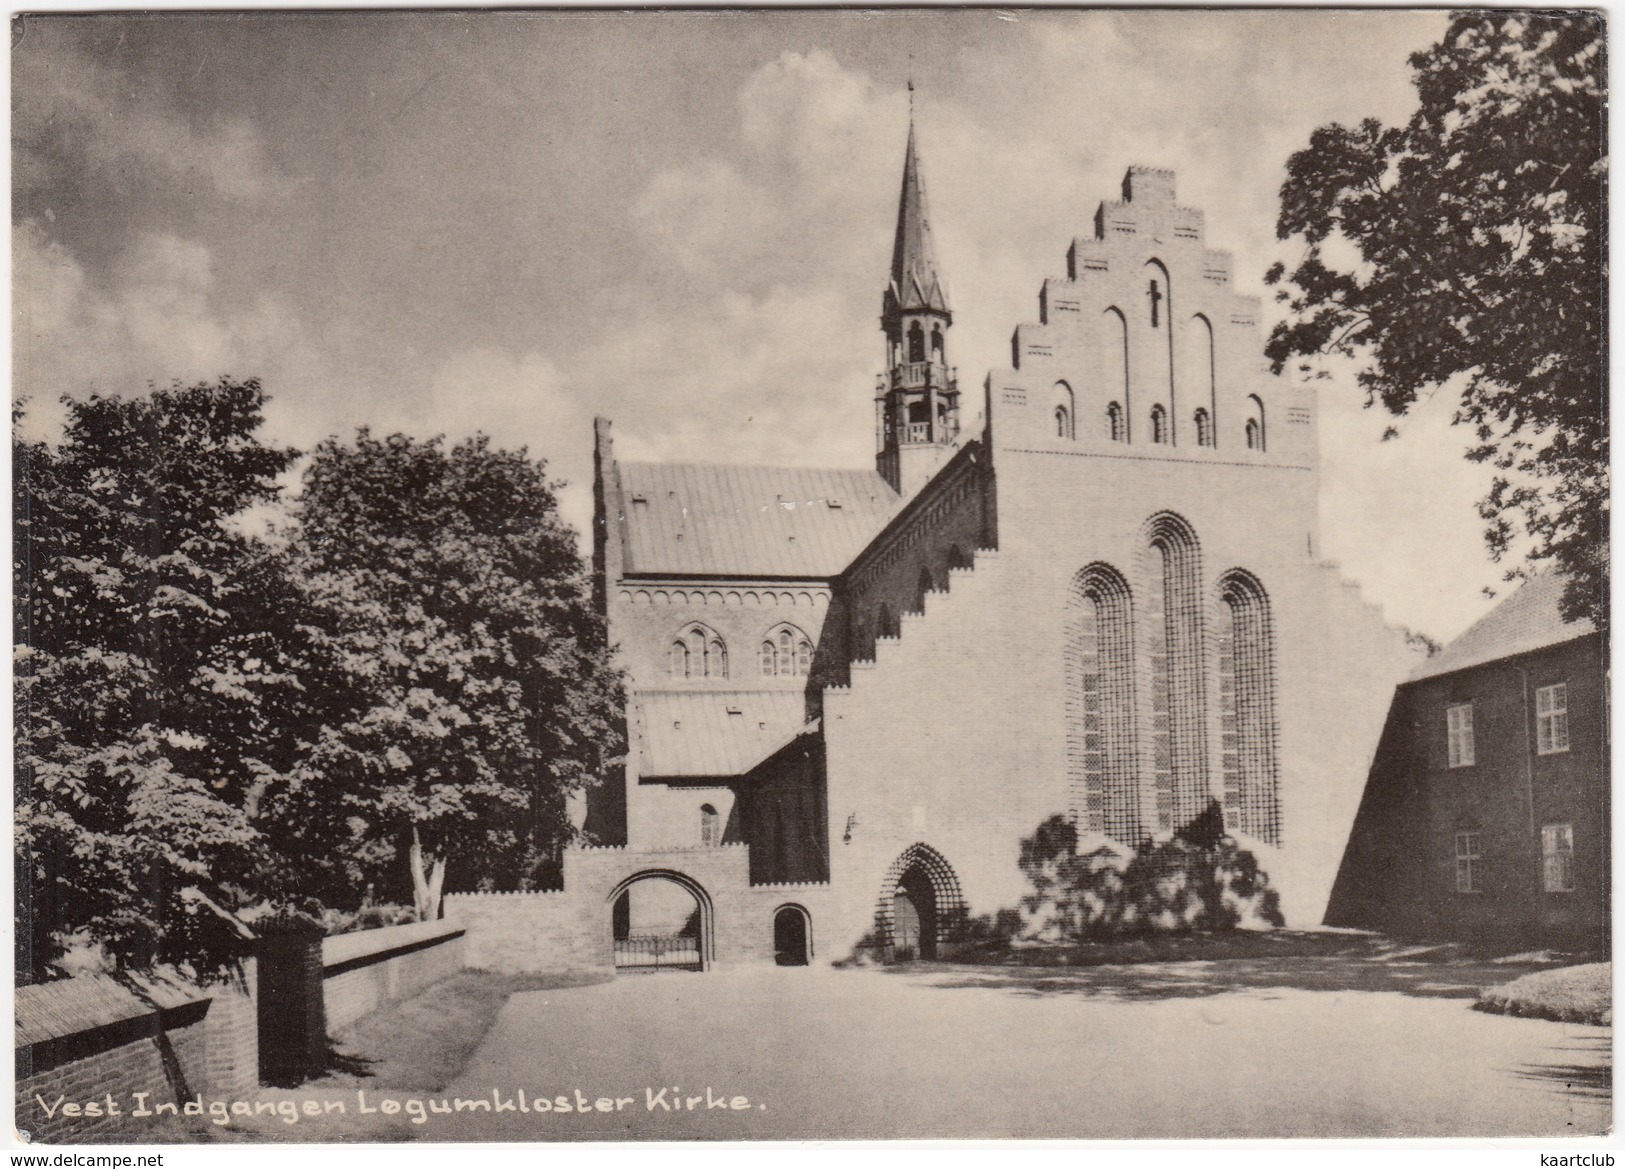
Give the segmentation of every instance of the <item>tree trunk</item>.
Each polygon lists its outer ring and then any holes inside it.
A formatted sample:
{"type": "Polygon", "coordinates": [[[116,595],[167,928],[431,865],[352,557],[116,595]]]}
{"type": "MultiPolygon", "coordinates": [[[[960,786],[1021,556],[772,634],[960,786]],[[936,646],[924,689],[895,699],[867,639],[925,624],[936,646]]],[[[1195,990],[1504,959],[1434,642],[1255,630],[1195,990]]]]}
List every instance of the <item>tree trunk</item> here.
{"type": "Polygon", "coordinates": [[[414,825],[409,857],[414,893],[414,906],[418,921],[432,921],[439,919],[446,862],[445,856],[431,857],[426,875],[424,855],[418,828],[414,825]]]}

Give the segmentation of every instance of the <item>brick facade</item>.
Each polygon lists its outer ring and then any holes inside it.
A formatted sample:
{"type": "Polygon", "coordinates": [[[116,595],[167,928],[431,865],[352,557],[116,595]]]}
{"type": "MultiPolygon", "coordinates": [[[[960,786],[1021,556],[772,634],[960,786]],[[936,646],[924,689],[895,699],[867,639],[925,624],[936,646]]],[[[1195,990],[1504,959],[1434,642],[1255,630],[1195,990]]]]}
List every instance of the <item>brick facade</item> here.
{"type": "Polygon", "coordinates": [[[1407,683],[1397,688],[1327,915],[1328,922],[1410,936],[1605,952],[1609,933],[1610,851],[1605,647],[1594,631],[1553,645],[1407,683]],[[1542,753],[1537,694],[1543,687],[1565,685],[1566,747],[1542,753]],[[1463,705],[1472,709],[1473,761],[1450,765],[1446,711],[1463,705]],[[1568,888],[1548,888],[1546,828],[1568,828],[1568,888]]]}

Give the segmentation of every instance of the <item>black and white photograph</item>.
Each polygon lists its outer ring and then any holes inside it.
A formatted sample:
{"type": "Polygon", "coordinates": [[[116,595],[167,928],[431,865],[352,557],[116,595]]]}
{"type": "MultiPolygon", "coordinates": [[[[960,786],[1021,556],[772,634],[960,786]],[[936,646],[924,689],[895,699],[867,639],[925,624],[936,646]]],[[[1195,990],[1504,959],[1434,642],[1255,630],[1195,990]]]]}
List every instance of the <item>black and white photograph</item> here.
{"type": "Polygon", "coordinates": [[[8,1147],[643,1142],[1510,1140],[1574,1154],[1612,1136],[1606,23],[1603,9],[961,8],[15,11],[11,14],[14,1116],[8,1147]]]}

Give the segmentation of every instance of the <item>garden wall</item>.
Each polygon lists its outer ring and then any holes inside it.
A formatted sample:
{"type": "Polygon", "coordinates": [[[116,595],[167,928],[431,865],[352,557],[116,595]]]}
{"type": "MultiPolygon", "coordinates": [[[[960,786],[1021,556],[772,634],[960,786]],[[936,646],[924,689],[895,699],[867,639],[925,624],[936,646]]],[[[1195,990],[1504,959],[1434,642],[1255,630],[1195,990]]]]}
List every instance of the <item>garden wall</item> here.
{"type": "Polygon", "coordinates": [[[125,985],[99,974],[16,989],[15,999],[16,1128],[35,1141],[72,1141],[127,1132],[130,1113],[162,1103],[179,1104],[196,1097],[234,1099],[252,1093],[258,1084],[258,1042],[255,999],[255,960],[249,958],[237,979],[200,988],[176,978],[156,978],[125,985]]]}
{"type": "Polygon", "coordinates": [[[464,928],[460,923],[445,920],[407,924],[327,937],[321,943],[326,1023],[329,1029],[337,1030],[392,1002],[406,998],[458,972],[464,965],[464,928]]]}

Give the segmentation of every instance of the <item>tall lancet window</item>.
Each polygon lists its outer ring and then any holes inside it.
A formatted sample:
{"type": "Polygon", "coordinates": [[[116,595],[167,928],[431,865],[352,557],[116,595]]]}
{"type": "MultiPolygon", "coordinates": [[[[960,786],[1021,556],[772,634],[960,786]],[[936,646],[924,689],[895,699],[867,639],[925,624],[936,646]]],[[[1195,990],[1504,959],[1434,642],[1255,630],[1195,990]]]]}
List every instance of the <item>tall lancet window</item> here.
{"type": "Polygon", "coordinates": [[[1194,533],[1182,519],[1165,513],[1154,520],[1149,531],[1147,644],[1151,687],[1151,748],[1152,798],[1157,831],[1179,830],[1204,811],[1208,800],[1202,636],[1202,608],[1199,593],[1199,555],[1194,533]]]}
{"type": "Polygon", "coordinates": [[[1218,636],[1223,802],[1225,827],[1279,845],[1279,805],[1273,633],[1267,594],[1252,575],[1234,570],[1221,581],[1218,636]]]}
{"type": "Polygon", "coordinates": [[[1086,568],[1075,577],[1067,604],[1066,678],[1068,714],[1067,753],[1069,796],[1074,822],[1080,832],[1102,833],[1124,844],[1137,844],[1143,835],[1139,801],[1138,765],[1135,732],[1132,616],[1129,590],[1121,575],[1109,566],[1098,564],[1086,568]]]}
{"type": "Polygon", "coordinates": [[[944,351],[943,335],[939,327],[933,327],[931,334],[931,346],[932,360],[940,363],[943,359],[944,351]]]}

